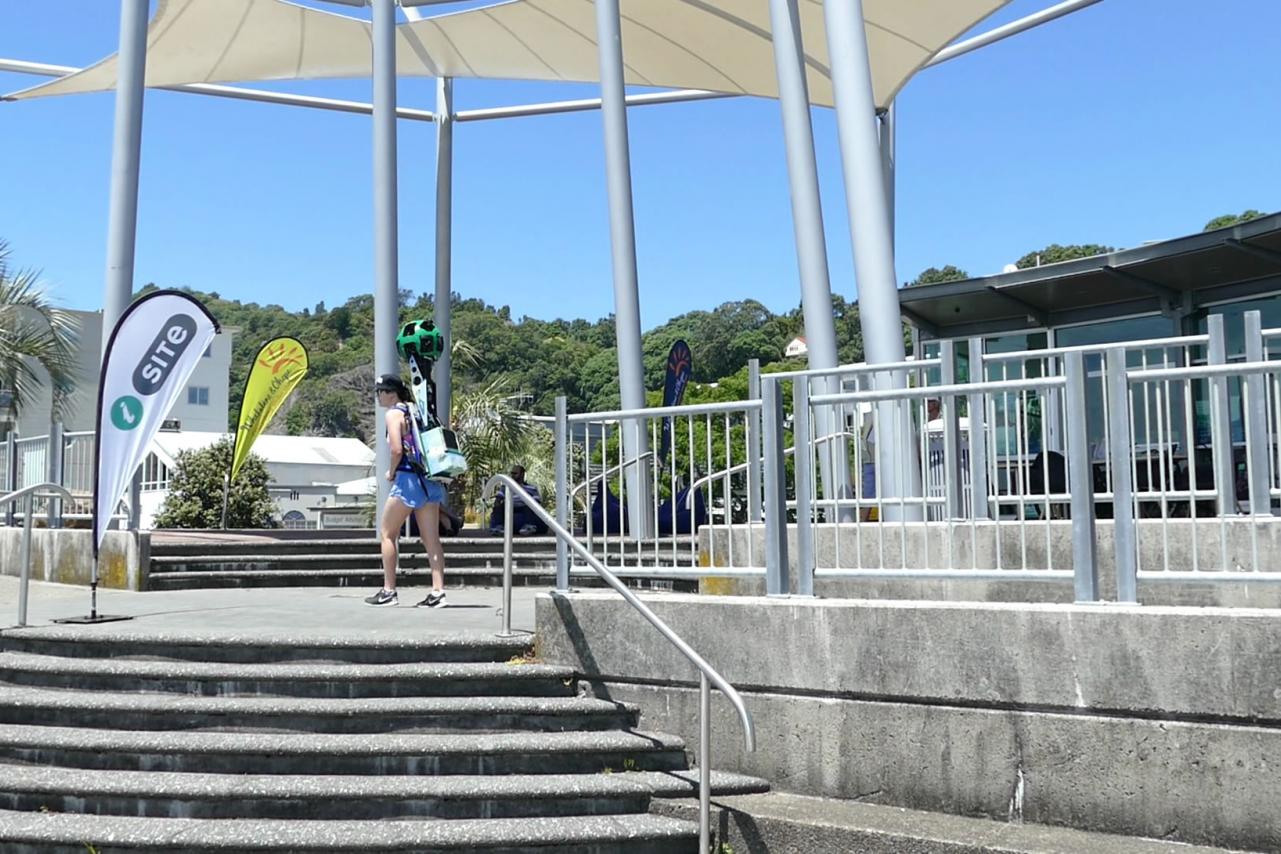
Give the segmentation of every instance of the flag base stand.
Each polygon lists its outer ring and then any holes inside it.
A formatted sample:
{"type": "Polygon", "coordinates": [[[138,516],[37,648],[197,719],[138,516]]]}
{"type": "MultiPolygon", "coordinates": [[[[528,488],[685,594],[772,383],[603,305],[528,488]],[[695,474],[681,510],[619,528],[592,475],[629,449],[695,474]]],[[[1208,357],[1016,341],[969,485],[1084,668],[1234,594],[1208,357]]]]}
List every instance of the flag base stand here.
{"type": "Polygon", "coordinates": [[[95,563],[95,576],[91,582],[91,609],[89,615],[56,619],[51,621],[56,624],[92,624],[133,620],[134,616],[124,615],[114,615],[98,614],[96,607],[97,583],[96,562],[95,563]]]}
{"type": "Polygon", "coordinates": [[[51,620],[56,624],[92,624],[133,620],[134,616],[120,615],[92,614],[84,616],[63,618],[51,620]]]}

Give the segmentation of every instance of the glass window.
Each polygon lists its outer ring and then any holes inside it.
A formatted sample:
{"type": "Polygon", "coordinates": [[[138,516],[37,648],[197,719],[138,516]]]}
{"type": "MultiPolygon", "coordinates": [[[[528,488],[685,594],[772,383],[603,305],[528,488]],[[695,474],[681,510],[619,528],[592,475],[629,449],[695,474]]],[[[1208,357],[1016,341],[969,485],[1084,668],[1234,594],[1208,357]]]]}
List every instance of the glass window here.
{"type": "Polygon", "coordinates": [[[192,386],[188,388],[187,401],[189,405],[194,405],[205,406],[209,405],[209,387],[198,387],[192,386]]]}

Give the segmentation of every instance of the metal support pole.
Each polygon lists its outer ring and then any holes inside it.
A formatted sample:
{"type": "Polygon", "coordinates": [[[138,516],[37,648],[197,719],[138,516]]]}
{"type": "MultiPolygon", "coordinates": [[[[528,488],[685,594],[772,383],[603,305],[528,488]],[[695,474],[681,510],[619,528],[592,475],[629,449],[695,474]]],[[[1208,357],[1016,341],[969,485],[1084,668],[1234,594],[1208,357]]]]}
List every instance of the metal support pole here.
{"type": "MultiPolygon", "coordinates": [[[[559,395],[555,400],[554,442],[556,490],[556,522],[567,530],[571,530],[569,515],[569,456],[571,449],[568,432],[567,398],[559,395]]],[[[556,544],[556,590],[560,592],[568,592],[570,579],[568,546],[563,538],[558,537],[556,544]]]]}
{"type": "MultiPolygon", "coordinates": [[[[1271,516],[1271,501],[1268,465],[1268,456],[1271,445],[1269,438],[1266,387],[1267,378],[1263,374],[1252,373],[1243,378],[1243,392],[1242,401],[1245,430],[1247,472],[1249,488],[1250,514],[1256,516],[1271,516]]],[[[1254,310],[1244,313],[1244,334],[1246,362],[1265,362],[1260,311],[1254,310]]]]}
{"type": "MultiPolygon", "coordinates": [[[[891,245],[893,247],[896,235],[896,179],[895,175],[896,153],[896,105],[892,102],[879,116],[879,146],[881,161],[881,169],[885,190],[891,245]]],[[[919,329],[914,336],[914,341],[919,340],[919,329]]]]}
{"type": "MultiPolygon", "coordinates": [[[[6,446],[6,493],[11,493],[17,491],[17,469],[16,424],[11,424],[7,435],[6,446]]],[[[13,502],[8,502],[6,506],[5,514],[6,526],[13,527],[16,522],[16,509],[13,502]]]]}
{"type": "Polygon", "coordinates": [[[447,427],[451,422],[452,406],[452,213],[453,135],[454,119],[452,78],[441,77],[437,81],[436,137],[436,219],[434,323],[443,338],[443,350],[434,367],[438,420],[447,427]]]}
{"type": "Polygon", "coordinates": [[[766,595],[781,596],[789,594],[789,577],[787,535],[786,478],[784,460],[783,414],[782,391],[777,380],[763,377],[761,389],[762,411],[762,431],[764,470],[764,516],[766,531],[766,595]]]}
{"type": "Polygon", "coordinates": [[[1075,601],[1079,603],[1091,602],[1099,600],[1093,477],[1089,448],[1085,389],[1086,377],[1082,352],[1069,352],[1064,355],[1064,370],[1065,380],[1063,407],[1067,414],[1068,488],[1071,496],[1072,544],[1075,601]]]}
{"type": "Polygon", "coordinates": [[[700,671],[700,746],[698,759],[699,765],[699,818],[700,852],[711,851],[710,827],[710,684],[706,673],[700,671]]]}
{"type": "Polygon", "coordinates": [[[142,472],[141,465],[134,472],[129,485],[129,510],[125,526],[126,530],[136,530],[140,529],[141,509],[141,500],[142,472]]]}
{"type": "MultiPolygon", "coordinates": [[[[991,518],[988,479],[986,423],[986,403],[984,394],[976,393],[968,395],[969,459],[971,478],[971,516],[976,519],[991,518]]],[[[982,383],[985,378],[983,362],[983,342],[981,338],[970,338],[969,343],[969,379],[971,383],[982,383]]]]}
{"type": "MultiPolygon", "coordinates": [[[[761,438],[762,420],[760,411],[754,410],[748,414],[746,428],[747,459],[748,523],[759,523],[763,520],[762,503],[762,443],[761,438]]],[[[748,398],[758,401],[761,397],[761,381],[759,359],[750,359],[748,363],[748,398]]]]}
{"type": "Polygon", "coordinates": [[[104,351],[116,323],[132,300],[133,288],[144,93],[145,87],[146,38],[149,10],[149,0],[121,0],[121,11],[110,191],[106,279],[103,298],[102,343],[104,351]]]}
{"type": "MultiPolygon", "coordinates": [[[[1237,511],[1228,386],[1227,377],[1211,377],[1208,384],[1210,396],[1210,424],[1215,486],[1218,494],[1218,511],[1221,516],[1235,515],[1237,511]]],[[[1207,363],[1211,365],[1226,364],[1226,347],[1222,314],[1214,314],[1207,317],[1208,346],[1207,363]]]]}
{"type": "Polygon", "coordinates": [[[502,637],[512,637],[511,624],[513,555],[514,511],[515,497],[508,488],[505,495],[504,506],[503,589],[502,612],[502,637]]]}
{"type": "MultiPolygon", "coordinates": [[[[400,374],[400,367],[395,343],[399,322],[397,206],[396,50],[395,41],[396,9],[395,0],[371,0],[372,14],[373,88],[372,146],[373,150],[374,252],[374,296],[375,374],[400,374]]],[[[384,476],[390,464],[389,449],[385,442],[377,442],[376,449],[377,512],[380,517],[391,486],[384,476]]],[[[376,406],[376,424],[381,424],[386,410],[376,406]]]]}
{"type": "Polygon", "coordinates": [[[22,548],[21,553],[18,625],[24,627],[27,623],[27,610],[29,587],[31,551],[32,519],[34,508],[34,492],[25,496],[22,548]]]}
{"type": "MultiPolygon", "coordinates": [[[[945,494],[946,498],[945,515],[946,519],[959,519],[964,517],[963,505],[961,457],[959,447],[959,414],[958,397],[949,394],[940,401],[943,424],[943,465],[945,494]]],[[[940,385],[947,386],[955,384],[955,366],[954,343],[950,340],[941,340],[940,345],[940,385]]]]}
{"type": "MultiPolygon", "coordinates": [[[[65,449],[64,430],[62,421],[56,419],[51,421],[48,442],[47,481],[54,484],[63,485],[63,478],[65,449]]],[[[61,498],[55,494],[50,496],[47,509],[47,527],[51,529],[62,527],[61,513],[62,513],[61,498]]]]}
{"type": "MultiPolygon", "coordinates": [[[[854,255],[861,323],[867,363],[872,364],[903,362],[905,353],[894,266],[891,219],[887,199],[864,21],[862,0],[823,0],[847,205],[854,255]]],[[[889,497],[921,496],[921,477],[917,445],[908,429],[902,434],[885,432],[877,441],[877,493],[889,497]]],[[[907,381],[902,372],[877,376],[877,388],[903,387],[907,381]]],[[[895,404],[881,405],[882,424],[895,423],[895,404]]],[[[902,515],[913,516],[921,511],[918,503],[914,509],[904,508],[902,515]]],[[[911,422],[904,416],[900,419],[905,426],[911,422]]]]}
{"type": "MultiPolygon", "coordinates": [[[[794,229],[800,280],[808,365],[812,369],[832,368],[839,364],[825,236],[821,206],[803,45],[797,0],[769,0],[773,45],[786,152],[794,229]]],[[[834,454],[844,446],[833,441],[822,458],[823,496],[830,499],[844,497],[845,469],[834,454]]],[[[840,428],[833,419],[835,410],[831,410],[819,421],[821,435],[830,435],[840,428]]],[[[833,391],[824,379],[817,389],[820,393],[833,391]]]]}
{"type": "MultiPolygon", "coordinates": [[[[619,0],[599,0],[595,3],[600,72],[615,305],[615,320],[619,369],[619,386],[622,410],[636,410],[646,407],[645,401],[634,221],[619,5],[619,0]]],[[[640,459],[648,449],[648,439],[639,420],[630,418],[621,425],[626,469],[630,533],[638,540],[652,535],[653,521],[650,516],[649,479],[640,459]]]]}
{"type": "MultiPolygon", "coordinates": [[[[809,378],[803,375],[793,378],[793,442],[795,449],[793,457],[797,523],[797,595],[812,596],[815,565],[813,524],[815,516],[810,496],[813,489],[813,473],[814,445],[813,441],[809,378]]],[[[817,422],[824,425],[828,420],[820,417],[817,422]]]]}
{"type": "Polygon", "coordinates": [[[1122,346],[1108,349],[1106,356],[1106,393],[1108,397],[1108,438],[1113,484],[1115,561],[1117,600],[1124,603],[1137,603],[1137,566],[1136,533],[1134,520],[1132,465],[1132,434],[1129,409],[1130,394],[1125,350],[1122,346]]]}

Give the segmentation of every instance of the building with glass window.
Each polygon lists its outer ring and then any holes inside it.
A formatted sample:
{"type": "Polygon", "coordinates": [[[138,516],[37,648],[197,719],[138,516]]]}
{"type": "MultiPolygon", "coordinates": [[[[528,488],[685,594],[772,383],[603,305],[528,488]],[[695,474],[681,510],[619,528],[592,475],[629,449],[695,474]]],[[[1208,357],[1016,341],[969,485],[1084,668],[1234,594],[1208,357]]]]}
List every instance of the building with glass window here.
{"type": "MultiPolygon", "coordinates": [[[[1126,343],[1131,347],[1126,358],[1130,367],[1172,367],[1206,362],[1204,346],[1134,348],[1133,343],[1206,334],[1210,316],[1222,316],[1229,362],[1245,360],[1244,313],[1259,310],[1264,328],[1281,327],[1281,216],[1281,212],[1226,228],[1087,258],[979,278],[913,287],[899,291],[903,320],[915,329],[918,355],[937,356],[940,340],[954,341],[958,379],[969,380],[969,347],[971,339],[981,339],[984,354],[1017,353],[1028,357],[987,364],[987,380],[1039,375],[1045,364],[1034,351],[1068,347],[1094,348],[1085,352],[1086,370],[1096,377],[1101,373],[1103,344],[1126,343]]],[[[1145,401],[1135,400],[1135,446],[1158,442],[1187,446],[1203,443],[1209,416],[1208,396],[1194,393],[1191,424],[1177,420],[1165,425],[1146,415],[1145,401]]],[[[1089,434],[1095,437],[1103,434],[1102,385],[1087,382],[1089,434]]],[[[1233,443],[1245,443],[1239,378],[1229,385],[1233,443]]],[[[1055,437],[1041,435],[1036,411],[1025,418],[1024,452],[1037,453],[1055,437]]],[[[997,453],[1015,453],[1012,436],[997,453]]],[[[1182,401],[1173,401],[1175,411],[1185,410],[1182,401]]]]}
{"type": "MultiPolygon", "coordinates": [[[[170,410],[167,420],[174,429],[225,433],[229,427],[229,370],[235,329],[223,328],[222,333],[216,336],[189,380],[187,389],[170,410]]],[[[64,406],[62,421],[66,432],[93,431],[96,427],[95,421],[102,342],[102,313],[72,310],[80,326],[77,354],[77,382],[64,406]]],[[[46,381],[37,397],[21,410],[16,430],[20,437],[49,435],[52,406],[51,392],[46,381]]]]}

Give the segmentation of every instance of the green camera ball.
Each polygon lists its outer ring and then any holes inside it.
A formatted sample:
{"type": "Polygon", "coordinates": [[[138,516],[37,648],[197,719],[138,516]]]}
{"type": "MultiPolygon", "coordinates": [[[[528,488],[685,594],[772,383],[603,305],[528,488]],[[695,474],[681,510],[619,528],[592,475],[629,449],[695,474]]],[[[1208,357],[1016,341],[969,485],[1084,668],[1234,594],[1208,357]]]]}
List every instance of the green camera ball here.
{"type": "Polygon", "coordinates": [[[408,359],[416,355],[423,358],[434,360],[439,358],[443,351],[443,340],[440,333],[429,320],[416,320],[404,325],[396,342],[398,351],[402,358],[408,359]]]}

